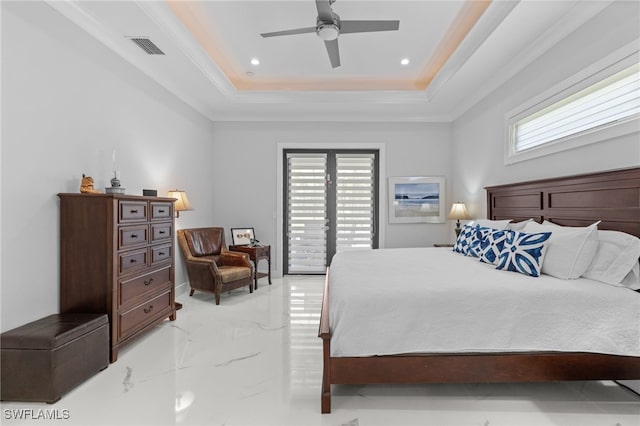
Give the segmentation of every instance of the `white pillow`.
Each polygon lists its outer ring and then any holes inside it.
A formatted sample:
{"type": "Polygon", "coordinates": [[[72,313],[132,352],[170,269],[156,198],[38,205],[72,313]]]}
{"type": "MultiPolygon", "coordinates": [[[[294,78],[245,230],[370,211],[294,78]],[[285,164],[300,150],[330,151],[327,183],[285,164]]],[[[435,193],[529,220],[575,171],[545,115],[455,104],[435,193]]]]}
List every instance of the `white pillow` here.
{"type": "Polygon", "coordinates": [[[528,223],[535,221],[533,220],[535,219],[531,218],[524,221],[518,222],[511,222],[507,225],[505,229],[507,229],[517,231],[523,231],[525,227],[528,223]]]}
{"type": "Polygon", "coordinates": [[[571,227],[552,224],[539,224],[535,222],[530,222],[525,225],[524,233],[553,232],[548,240],[546,252],[541,272],[562,279],[577,279],[585,272],[592,262],[598,248],[597,222],[587,227],[571,227]]]}
{"type": "Polygon", "coordinates": [[[633,290],[640,290],[640,263],[636,261],[635,265],[623,280],[622,285],[627,287],[633,290]]]}
{"type": "MultiPolygon", "coordinates": [[[[621,285],[623,281],[638,265],[638,260],[640,256],[640,239],[632,235],[617,231],[602,230],[598,232],[599,244],[594,258],[588,269],[584,272],[583,277],[615,285],[621,285]]],[[[628,278],[631,282],[633,277],[628,278]]]]}
{"type": "Polygon", "coordinates": [[[499,230],[506,229],[507,225],[512,221],[510,220],[497,220],[481,219],[477,219],[469,223],[471,225],[480,225],[481,227],[485,227],[499,230]]]}

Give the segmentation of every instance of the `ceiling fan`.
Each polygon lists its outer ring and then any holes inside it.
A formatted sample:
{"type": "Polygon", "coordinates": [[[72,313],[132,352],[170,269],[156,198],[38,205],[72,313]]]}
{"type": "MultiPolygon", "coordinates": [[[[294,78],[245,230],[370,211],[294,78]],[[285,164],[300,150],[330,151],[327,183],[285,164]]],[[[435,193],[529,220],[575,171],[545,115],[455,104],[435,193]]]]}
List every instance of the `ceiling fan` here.
{"type": "Polygon", "coordinates": [[[312,27],[307,27],[261,34],[262,37],[270,37],[311,33],[315,32],[320,38],[324,40],[331,64],[332,68],[336,68],[341,66],[338,42],[338,36],[341,34],[371,32],[384,31],[394,31],[399,29],[399,20],[341,20],[339,16],[330,7],[336,0],[315,0],[318,13],[316,26],[312,27]]]}

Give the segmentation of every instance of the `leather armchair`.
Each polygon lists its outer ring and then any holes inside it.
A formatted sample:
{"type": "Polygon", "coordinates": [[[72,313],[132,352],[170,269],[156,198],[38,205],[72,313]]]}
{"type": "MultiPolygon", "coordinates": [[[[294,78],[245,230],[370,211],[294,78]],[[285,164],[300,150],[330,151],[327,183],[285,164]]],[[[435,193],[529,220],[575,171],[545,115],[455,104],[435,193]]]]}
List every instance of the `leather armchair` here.
{"type": "Polygon", "coordinates": [[[216,305],[219,305],[221,292],[247,286],[251,294],[253,291],[253,266],[249,260],[248,254],[244,253],[228,251],[225,241],[224,228],[218,227],[178,229],[178,241],[186,262],[188,276],[191,288],[190,297],[197,290],[215,294],[216,305]]]}

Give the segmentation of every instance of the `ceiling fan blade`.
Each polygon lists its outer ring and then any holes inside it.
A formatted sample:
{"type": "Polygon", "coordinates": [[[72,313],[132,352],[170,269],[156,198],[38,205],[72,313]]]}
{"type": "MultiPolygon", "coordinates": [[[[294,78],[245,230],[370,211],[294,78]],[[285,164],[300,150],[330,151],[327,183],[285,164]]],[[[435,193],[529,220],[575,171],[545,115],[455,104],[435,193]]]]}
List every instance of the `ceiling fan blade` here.
{"type": "Polygon", "coordinates": [[[337,39],[333,39],[335,40],[325,41],[325,45],[331,62],[332,68],[336,68],[341,65],[340,60],[338,41],[337,39]]]}
{"type": "Polygon", "coordinates": [[[306,28],[301,28],[289,30],[279,31],[275,32],[263,33],[259,34],[263,37],[269,37],[280,36],[300,34],[309,33],[315,33],[316,31],[316,27],[304,27],[306,28]]]}
{"type": "Polygon", "coordinates": [[[323,21],[328,22],[333,22],[333,13],[330,4],[330,0],[316,0],[316,5],[318,13],[318,17],[323,21]]]}
{"type": "Polygon", "coordinates": [[[384,31],[393,31],[399,29],[399,20],[342,20],[340,27],[340,34],[384,31]]]}

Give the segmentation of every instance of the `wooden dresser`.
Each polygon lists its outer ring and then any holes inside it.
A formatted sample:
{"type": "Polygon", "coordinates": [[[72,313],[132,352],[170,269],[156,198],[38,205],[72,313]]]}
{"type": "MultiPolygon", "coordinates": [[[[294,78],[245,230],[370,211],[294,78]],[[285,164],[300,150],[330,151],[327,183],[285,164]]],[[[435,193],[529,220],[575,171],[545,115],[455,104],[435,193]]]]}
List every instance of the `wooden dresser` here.
{"type": "Polygon", "coordinates": [[[172,320],[176,319],[174,275],[174,198],[166,198],[106,194],[58,194],[60,201],[60,238],[61,244],[60,313],[108,313],[110,328],[110,362],[116,362],[119,347],[168,317],[172,320]]]}

